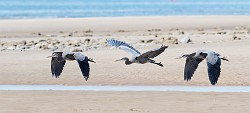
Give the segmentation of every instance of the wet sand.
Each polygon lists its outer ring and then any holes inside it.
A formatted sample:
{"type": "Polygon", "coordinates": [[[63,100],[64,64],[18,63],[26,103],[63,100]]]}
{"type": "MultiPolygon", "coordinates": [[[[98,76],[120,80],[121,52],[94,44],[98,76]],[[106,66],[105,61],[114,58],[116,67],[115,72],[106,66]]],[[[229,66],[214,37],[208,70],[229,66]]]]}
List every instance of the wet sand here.
{"type": "Polygon", "coordinates": [[[65,113],[79,113],[77,112],[86,113],[132,113],[136,112],[143,113],[164,113],[168,112],[175,113],[212,113],[224,113],[247,112],[250,110],[249,106],[250,102],[249,93],[194,93],[172,92],[94,92],[72,91],[0,91],[0,97],[1,101],[0,106],[0,112],[5,113],[35,113],[52,113],[56,112],[65,113]]]}

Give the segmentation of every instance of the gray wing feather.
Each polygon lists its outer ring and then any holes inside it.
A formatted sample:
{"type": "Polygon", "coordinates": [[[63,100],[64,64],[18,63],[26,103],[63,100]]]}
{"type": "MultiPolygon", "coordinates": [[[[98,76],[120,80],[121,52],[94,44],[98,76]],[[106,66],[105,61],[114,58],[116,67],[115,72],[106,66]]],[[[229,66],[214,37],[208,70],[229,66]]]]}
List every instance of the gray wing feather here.
{"type": "Polygon", "coordinates": [[[168,49],[168,46],[162,46],[162,47],[155,49],[152,50],[144,53],[139,56],[139,57],[152,58],[156,57],[157,56],[163,52],[164,52],[167,47],[168,49]]]}
{"type": "Polygon", "coordinates": [[[193,53],[185,56],[187,57],[186,60],[184,72],[184,80],[189,81],[190,81],[193,76],[193,75],[197,68],[200,62],[204,60],[200,58],[196,58],[192,57],[197,53],[193,53]]]}
{"type": "Polygon", "coordinates": [[[115,39],[110,39],[106,41],[108,42],[107,43],[112,46],[114,46],[123,50],[127,52],[132,55],[140,55],[141,53],[137,50],[128,44],[122,41],[114,40],[115,39]]]}
{"type": "Polygon", "coordinates": [[[217,62],[213,65],[208,62],[207,63],[208,68],[207,68],[209,79],[211,84],[214,85],[216,84],[220,75],[221,70],[220,65],[221,67],[221,61],[219,57],[217,61],[217,62]]]}
{"type": "Polygon", "coordinates": [[[51,69],[52,77],[55,76],[56,78],[60,78],[59,77],[62,72],[64,66],[66,62],[62,57],[52,57],[51,62],[51,69]]]}

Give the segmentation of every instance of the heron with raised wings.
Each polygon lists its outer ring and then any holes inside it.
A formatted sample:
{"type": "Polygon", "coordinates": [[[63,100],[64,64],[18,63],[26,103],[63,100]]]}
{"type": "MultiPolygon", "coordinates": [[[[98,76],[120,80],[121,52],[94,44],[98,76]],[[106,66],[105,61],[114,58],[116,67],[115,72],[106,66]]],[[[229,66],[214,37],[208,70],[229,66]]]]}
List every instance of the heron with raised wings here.
{"type": "Polygon", "coordinates": [[[87,81],[89,77],[90,68],[89,65],[88,61],[93,62],[95,63],[96,62],[92,60],[94,59],[89,58],[86,56],[78,52],[71,52],[65,51],[63,52],[54,52],[53,51],[52,56],[48,56],[48,57],[52,57],[51,62],[51,69],[52,77],[54,77],[54,75],[58,79],[61,74],[63,69],[66,62],[66,60],[71,61],[76,60],[78,63],[85,80],[87,81]]]}
{"type": "Polygon", "coordinates": [[[147,52],[141,54],[140,52],[128,44],[122,41],[120,41],[112,39],[108,39],[107,42],[110,45],[121,49],[127,52],[132,55],[132,58],[130,59],[126,57],[121,58],[121,59],[115,61],[123,61],[121,60],[125,61],[125,64],[128,65],[132,64],[133,63],[145,64],[146,63],[152,63],[157,65],[163,67],[163,66],[160,61],[158,64],[153,58],[157,56],[163,52],[164,52],[167,47],[168,49],[168,46],[162,46],[159,48],[151,50],[147,52]]]}
{"type": "Polygon", "coordinates": [[[190,54],[186,54],[178,58],[181,58],[186,57],[186,60],[184,72],[184,80],[189,81],[190,81],[200,62],[202,62],[205,58],[207,62],[207,66],[208,76],[211,84],[214,85],[217,83],[219,76],[220,78],[221,66],[221,60],[230,61],[224,57],[219,57],[221,56],[217,53],[213,51],[203,50],[198,50],[197,52],[190,54]]]}

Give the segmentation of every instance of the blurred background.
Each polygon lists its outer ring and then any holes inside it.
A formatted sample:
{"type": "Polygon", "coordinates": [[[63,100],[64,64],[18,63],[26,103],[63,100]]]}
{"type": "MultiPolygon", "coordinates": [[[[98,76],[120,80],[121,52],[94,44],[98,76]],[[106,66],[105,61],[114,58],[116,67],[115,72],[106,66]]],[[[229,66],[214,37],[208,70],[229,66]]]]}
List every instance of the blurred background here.
{"type": "Polygon", "coordinates": [[[131,16],[164,16],[187,15],[250,15],[250,0],[0,0],[0,19],[10,19],[33,18],[67,18],[90,17],[108,17],[131,16]]]}

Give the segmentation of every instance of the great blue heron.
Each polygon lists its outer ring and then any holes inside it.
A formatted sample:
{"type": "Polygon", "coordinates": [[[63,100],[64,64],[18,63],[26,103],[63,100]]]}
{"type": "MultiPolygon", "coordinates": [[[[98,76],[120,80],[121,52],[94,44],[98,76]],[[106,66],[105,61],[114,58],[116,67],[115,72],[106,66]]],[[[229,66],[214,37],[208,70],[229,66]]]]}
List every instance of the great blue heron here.
{"type": "Polygon", "coordinates": [[[87,81],[89,77],[89,74],[90,70],[88,61],[93,62],[95,63],[96,62],[92,60],[94,59],[89,58],[86,56],[78,52],[68,52],[64,51],[66,52],[54,52],[53,51],[52,56],[48,56],[48,57],[52,57],[51,62],[51,68],[52,78],[54,75],[57,79],[61,75],[63,68],[66,62],[66,60],[70,61],[75,60],[77,61],[81,70],[82,74],[83,75],[85,80],[87,81]]]}
{"type": "Polygon", "coordinates": [[[219,54],[213,51],[202,50],[198,50],[197,52],[190,54],[182,55],[184,56],[178,58],[186,57],[186,60],[184,72],[184,80],[189,81],[190,81],[200,62],[204,60],[205,58],[207,61],[207,68],[209,79],[211,84],[214,85],[216,84],[220,75],[221,70],[220,65],[221,67],[221,59],[223,60],[230,61],[224,57],[221,58],[219,54]]]}
{"type": "Polygon", "coordinates": [[[146,52],[142,54],[137,50],[128,44],[122,41],[114,40],[115,39],[110,39],[106,41],[108,42],[107,43],[112,46],[114,46],[121,49],[126,51],[127,52],[132,55],[132,58],[130,59],[126,57],[124,57],[118,60],[115,61],[118,61],[125,60],[125,64],[128,65],[132,64],[133,63],[145,64],[146,63],[152,63],[160,66],[163,67],[163,65],[162,65],[160,61],[160,63],[156,63],[155,60],[151,59],[157,56],[163,52],[164,52],[167,47],[168,49],[168,46],[161,46],[160,48],[154,49],[150,51],[146,52]]]}

